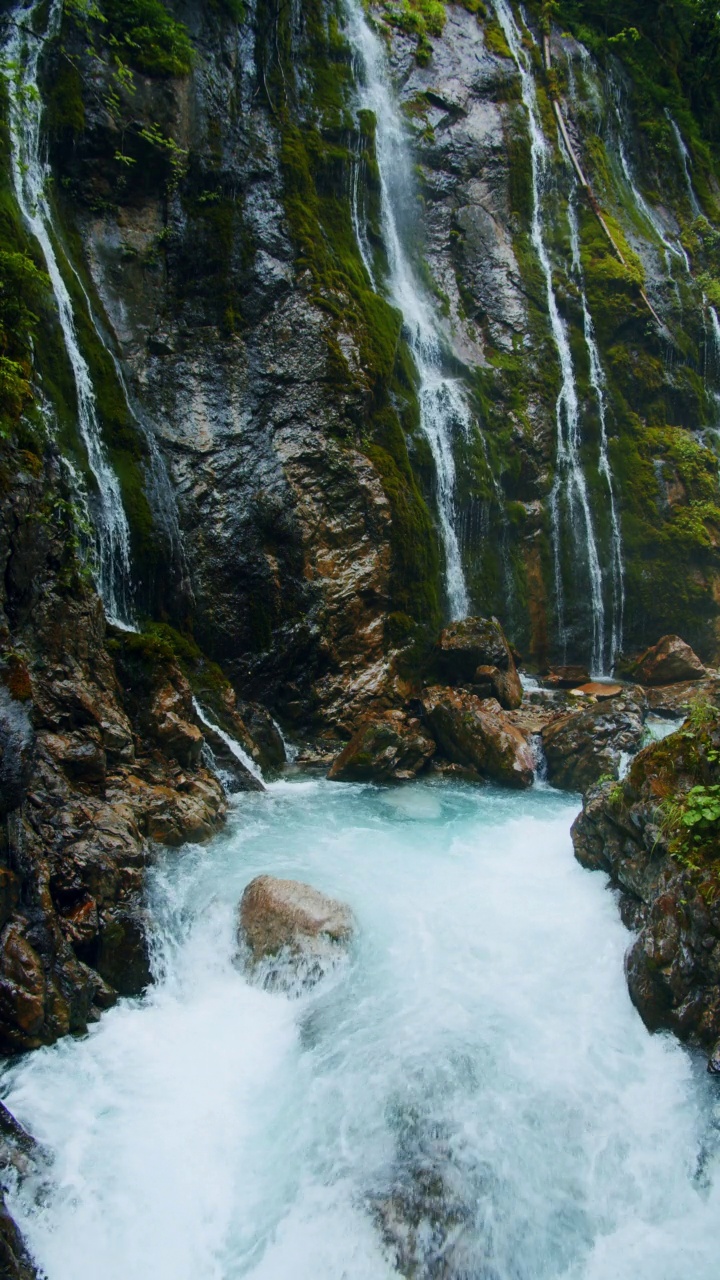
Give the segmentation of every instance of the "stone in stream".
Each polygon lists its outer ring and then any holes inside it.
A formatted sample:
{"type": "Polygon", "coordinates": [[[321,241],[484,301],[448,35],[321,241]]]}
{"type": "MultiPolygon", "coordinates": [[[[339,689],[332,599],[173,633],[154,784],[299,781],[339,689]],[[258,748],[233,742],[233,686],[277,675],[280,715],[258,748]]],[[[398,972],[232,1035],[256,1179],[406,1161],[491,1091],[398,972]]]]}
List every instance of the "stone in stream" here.
{"type": "Polygon", "coordinates": [[[8,1186],[20,1184],[28,1177],[37,1175],[50,1164],[50,1154],[27,1133],[4,1104],[0,1103],[0,1275],[5,1280],[39,1280],[38,1273],[25,1246],[20,1233],[5,1205],[4,1194],[8,1186]]]}
{"type": "Polygon", "coordinates": [[[436,750],[436,743],[424,730],[419,720],[405,715],[402,711],[392,710],[366,718],[353,736],[334,761],[327,775],[333,781],[366,782],[406,781],[413,778],[426,766],[436,750]]]}
{"type": "Polygon", "coordinates": [[[435,739],[441,752],[451,763],[473,768],[482,776],[515,788],[526,788],[532,785],[534,777],[534,757],[529,743],[523,733],[511,722],[495,699],[482,700],[466,690],[433,687],[424,691],[422,700],[425,720],[435,739]]]}
{"type": "Polygon", "coordinates": [[[523,694],[513,655],[501,625],[496,618],[487,619],[475,617],[454,622],[443,630],[437,642],[432,662],[433,672],[450,685],[471,685],[479,696],[497,699],[502,707],[509,710],[520,706],[523,694]]]}
{"type": "Polygon", "coordinates": [[[562,789],[573,791],[585,791],[603,776],[618,777],[623,753],[630,755],[640,747],[647,705],[641,690],[631,688],[617,696],[555,720],[542,730],[542,745],[547,765],[548,782],[562,789]]]}
{"type": "Polygon", "coordinates": [[[354,916],[347,905],[302,882],[261,875],[250,882],[243,894],[239,909],[238,939],[249,970],[255,973],[268,988],[296,993],[317,983],[347,952],[355,931],[354,916]]]}
{"type": "Polygon", "coordinates": [[[703,664],[688,644],[676,635],[666,635],[642,655],[632,672],[633,678],[643,685],[655,686],[690,681],[700,680],[708,674],[703,664]]]}

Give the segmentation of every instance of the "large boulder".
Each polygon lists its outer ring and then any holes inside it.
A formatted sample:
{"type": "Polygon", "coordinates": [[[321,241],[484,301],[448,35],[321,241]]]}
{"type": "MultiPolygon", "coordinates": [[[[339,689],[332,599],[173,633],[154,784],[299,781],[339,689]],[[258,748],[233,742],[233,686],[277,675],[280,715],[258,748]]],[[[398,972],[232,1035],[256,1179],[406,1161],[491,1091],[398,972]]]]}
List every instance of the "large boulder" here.
{"type": "Polygon", "coordinates": [[[466,690],[432,687],[423,692],[423,705],[425,719],[443,755],[453,763],[475,769],[480,775],[515,788],[526,788],[532,785],[534,777],[534,757],[528,741],[521,731],[508,720],[498,702],[494,699],[482,700],[466,690]]]}
{"type": "Polygon", "coordinates": [[[402,711],[387,711],[366,718],[333,763],[327,775],[330,780],[354,782],[379,782],[402,781],[412,779],[424,768],[435,752],[436,744],[428,735],[418,719],[406,716],[402,711]]]}
{"type": "Polygon", "coordinates": [[[629,756],[638,749],[642,738],[647,705],[641,690],[629,689],[618,696],[555,720],[542,730],[542,745],[547,765],[547,778],[551,784],[564,790],[585,792],[604,775],[618,778],[623,756],[629,756]]]}
{"type": "Polygon", "coordinates": [[[475,685],[483,695],[496,698],[505,709],[516,709],[522,702],[522,688],[511,649],[500,624],[496,618],[466,618],[451,624],[443,630],[438,640],[433,658],[433,671],[448,685],[475,685]]]}
{"type": "Polygon", "coordinates": [[[314,985],[330,970],[347,951],[355,930],[354,918],[348,906],[301,882],[262,875],[250,882],[244,892],[239,909],[238,939],[249,970],[258,974],[265,985],[275,989],[291,991],[314,985]]]}
{"type": "Polygon", "coordinates": [[[665,635],[659,642],[644,653],[633,670],[634,678],[643,685],[653,686],[700,680],[707,675],[706,668],[688,644],[676,635],[665,635]]]}

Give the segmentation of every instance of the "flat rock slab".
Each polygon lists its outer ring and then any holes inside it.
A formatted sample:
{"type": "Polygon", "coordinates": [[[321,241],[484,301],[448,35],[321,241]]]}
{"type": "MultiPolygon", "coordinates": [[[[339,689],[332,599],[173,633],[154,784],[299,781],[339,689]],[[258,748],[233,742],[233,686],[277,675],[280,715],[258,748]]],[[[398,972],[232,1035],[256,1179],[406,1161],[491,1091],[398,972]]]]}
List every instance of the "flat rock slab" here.
{"type": "Polygon", "coordinates": [[[239,942],[246,952],[250,969],[261,968],[265,984],[271,987],[288,990],[295,986],[308,987],[319,981],[347,950],[355,931],[354,916],[347,905],[302,882],[263,875],[255,878],[245,889],[239,908],[239,942]]]}
{"type": "Polygon", "coordinates": [[[612,684],[608,683],[591,681],[578,687],[574,692],[581,693],[588,696],[593,696],[599,699],[605,699],[615,697],[623,692],[623,686],[619,684],[612,684]]]}

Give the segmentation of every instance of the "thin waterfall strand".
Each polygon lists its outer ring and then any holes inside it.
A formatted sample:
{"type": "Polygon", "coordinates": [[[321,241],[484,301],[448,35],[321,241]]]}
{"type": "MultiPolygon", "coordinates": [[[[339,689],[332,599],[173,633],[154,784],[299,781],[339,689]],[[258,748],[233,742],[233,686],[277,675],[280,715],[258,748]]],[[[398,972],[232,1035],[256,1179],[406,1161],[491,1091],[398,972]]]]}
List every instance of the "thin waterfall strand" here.
{"type": "Polygon", "coordinates": [[[52,216],[46,193],[51,176],[43,151],[41,129],[43,109],[38,89],[38,64],[45,40],[58,35],[62,14],[62,0],[51,0],[44,39],[35,34],[34,17],[43,5],[35,0],[15,17],[4,48],[5,76],[9,99],[9,126],[11,145],[11,173],[16,198],[25,221],[41,249],[55,297],[62,332],[73,375],[78,405],[78,424],[97,489],[95,524],[97,586],[109,619],[124,626],[132,623],[130,576],[130,536],[118,480],[107,458],[100,429],[90,371],[80,349],[72,304],[53,245],[52,216]]]}
{"type": "Polygon", "coordinates": [[[608,447],[606,403],[606,384],[592,318],[588,306],[581,260],[579,230],[575,205],[571,198],[568,208],[573,267],[579,284],[583,314],[583,327],[590,372],[590,381],[597,402],[600,425],[600,450],[598,468],[607,486],[610,514],[612,549],[611,573],[612,579],[612,620],[607,668],[612,671],[622,645],[625,596],[623,548],[608,447]]]}
{"type": "Polygon", "coordinates": [[[527,112],[531,147],[531,167],[533,194],[531,238],[545,280],[547,305],[552,334],[561,369],[561,386],[556,405],[557,442],[556,475],[550,497],[550,509],[552,524],[558,634],[563,647],[566,642],[565,610],[561,557],[561,494],[565,491],[572,521],[580,525],[579,534],[583,539],[589,579],[592,621],[591,663],[594,672],[600,674],[604,671],[605,619],[602,577],[587,488],[579,452],[579,406],[571,351],[567,333],[559,311],[552,281],[552,267],[545,241],[542,220],[542,191],[550,160],[549,151],[542,127],[531,63],[523,46],[521,34],[507,0],[496,0],[496,13],[520,76],[522,99],[527,112]]]}
{"type": "Polygon", "coordinates": [[[380,180],[382,232],[389,265],[388,290],[391,301],[402,313],[407,337],[419,378],[418,393],[421,425],[430,445],[436,472],[438,514],[446,565],[446,586],[450,615],[455,620],[467,615],[470,607],[456,527],[455,494],[456,475],[452,439],[459,429],[466,437],[470,430],[470,413],[458,381],[444,375],[442,348],[431,305],[416,279],[403,246],[399,228],[401,208],[413,199],[411,167],[404,127],[391,88],[383,45],[369,26],[359,0],[347,0],[348,34],[358,60],[362,82],[360,91],[362,107],[372,112],[376,122],[376,153],[380,180]]]}
{"type": "Polygon", "coordinates": [[[692,180],[690,172],[690,156],[677,123],[670,114],[666,112],[667,117],[674,135],[680,156],[686,183],[688,197],[694,218],[702,217],[702,210],[692,180]]]}
{"type": "Polygon", "coordinates": [[[235,759],[259,782],[264,785],[262,773],[258,765],[240,743],[214,722],[204,710],[195,698],[193,698],[193,708],[198,718],[204,726],[221,739],[235,759]]]}

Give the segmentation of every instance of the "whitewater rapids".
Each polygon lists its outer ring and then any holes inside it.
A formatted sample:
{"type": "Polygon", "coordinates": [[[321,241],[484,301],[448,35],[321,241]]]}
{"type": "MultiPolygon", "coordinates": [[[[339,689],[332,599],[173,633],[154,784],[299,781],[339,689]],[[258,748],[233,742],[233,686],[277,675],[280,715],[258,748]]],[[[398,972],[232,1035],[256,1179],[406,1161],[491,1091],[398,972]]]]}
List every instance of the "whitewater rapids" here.
{"type": "Polygon", "coordinates": [[[226,831],[209,845],[164,853],[150,880],[158,982],[144,1000],[123,1001],[85,1036],[26,1056],[5,1070],[3,1093],[12,1112],[56,1154],[45,1188],[22,1187],[9,1205],[50,1280],[385,1280],[398,1275],[380,1210],[424,1168],[449,1189],[458,1221],[445,1271],[419,1230],[416,1276],[490,1280],[716,1280],[719,1213],[717,1083],[671,1037],[649,1036],[629,1002],[622,969],[628,937],[602,877],[583,871],[573,859],[569,830],[578,802],[545,789],[523,795],[461,784],[421,783],[395,790],[312,781],[275,783],[265,794],[242,796],[226,831]],[[259,872],[299,878],[349,903],[360,925],[356,948],[348,963],[312,992],[296,1001],[249,986],[235,962],[235,910],[246,883],[259,872]]]}

